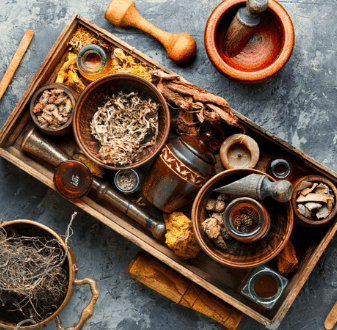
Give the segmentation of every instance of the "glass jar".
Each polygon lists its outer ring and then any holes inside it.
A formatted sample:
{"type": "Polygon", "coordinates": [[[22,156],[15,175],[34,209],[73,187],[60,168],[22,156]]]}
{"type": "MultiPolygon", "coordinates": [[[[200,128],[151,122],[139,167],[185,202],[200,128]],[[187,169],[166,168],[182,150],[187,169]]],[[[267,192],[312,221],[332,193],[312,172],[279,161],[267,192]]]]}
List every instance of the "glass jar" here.
{"type": "Polygon", "coordinates": [[[93,177],[90,171],[87,166],[80,162],[75,160],[69,160],[59,164],[55,169],[53,181],[56,188],[59,193],[64,197],[70,200],[74,200],[79,199],[83,197],[90,191],[92,183],[93,177]]]}
{"type": "Polygon", "coordinates": [[[288,279],[281,275],[277,272],[268,267],[262,265],[253,270],[241,289],[241,293],[257,304],[262,306],[271,310],[281,296],[284,290],[288,283],[288,279]]]}
{"type": "Polygon", "coordinates": [[[111,66],[111,58],[110,54],[106,52],[103,48],[99,46],[94,44],[90,44],[81,48],[77,56],[76,61],[77,66],[82,76],[89,81],[93,81],[109,73],[111,66]]]}

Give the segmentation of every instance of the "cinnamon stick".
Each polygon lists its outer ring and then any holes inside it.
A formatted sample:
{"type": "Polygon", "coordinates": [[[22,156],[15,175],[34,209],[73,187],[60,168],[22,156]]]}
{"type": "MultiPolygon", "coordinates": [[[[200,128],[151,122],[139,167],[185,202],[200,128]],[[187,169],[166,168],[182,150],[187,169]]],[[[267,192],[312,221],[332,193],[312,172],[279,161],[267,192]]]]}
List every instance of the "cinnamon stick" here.
{"type": "Polygon", "coordinates": [[[5,73],[0,83],[0,100],[5,92],[13,77],[30,43],[32,39],[34,34],[34,30],[28,30],[23,37],[12,60],[5,73]]]}

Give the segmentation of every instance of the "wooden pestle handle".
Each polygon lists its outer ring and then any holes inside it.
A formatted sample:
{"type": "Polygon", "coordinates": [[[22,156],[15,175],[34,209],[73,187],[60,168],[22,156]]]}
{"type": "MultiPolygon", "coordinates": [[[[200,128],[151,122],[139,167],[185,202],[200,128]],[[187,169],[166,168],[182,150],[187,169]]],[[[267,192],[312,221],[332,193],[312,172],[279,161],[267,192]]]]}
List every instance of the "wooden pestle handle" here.
{"type": "Polygon", "coordinates": [[[225,54],[229,57],[233,57],[239,54],[247,44],[249,39],[253,33],[255,28],[259,23],[261,18],[257,17],[267,9],[269,4],[269,0],[247,0],[246,7],[240,8],[235,16],[232,21],[227,31],[225,38],[225,54]]]}
{"type": "Polygon", "coordinates": [[[169,58],[173,61],[179,63],[183,63],[188,61],[193,58],[196,52],[196,43],[193,37],[184,32],[175,34],[166,32],[158,28],[143,18],[138,12],[133,1],[131,0],[111,0],[111,1],[105,13],[105,19],[106,19],[117,27],[135,27],[152,36],[158,40],[165,48],[169,58]]]}
{"type": "Polygon", "coordinates": [[[336,302],[329,313],[325,320],[324,325],[327,330],[332,330],[335,325],[337,321],[337,302],[336,302]]]}
{"type": "Polygon", "coordinates": [[[292,196],[293,191],[293,187],[290,181],[284,180],[280,180],[276,182],[272,182],[266,177],[265,177],[262,182],[260,194],[262,200],[263,199],[268,196],[269,196],[280,202],[284,203],[289,202],[292,196]]]}
{"type": "Polygon", "coordinates": [[[153,257],[143,252],[139,252],[131,262],[126,272],[132,277],[176,303],[199,312],[213,319],[223,325],[230,330],[235,330],[238,326],[244,314],[213,295],[182,275],[153,257]]]}

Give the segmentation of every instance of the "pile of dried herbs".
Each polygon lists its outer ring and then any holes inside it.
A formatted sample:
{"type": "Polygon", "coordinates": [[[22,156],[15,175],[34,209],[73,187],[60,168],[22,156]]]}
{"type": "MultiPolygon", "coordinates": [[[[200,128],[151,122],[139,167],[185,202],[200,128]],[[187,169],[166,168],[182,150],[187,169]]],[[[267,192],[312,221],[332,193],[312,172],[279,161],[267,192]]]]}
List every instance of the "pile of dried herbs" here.
{"type": "Polygon", "coordinates": [[[142,100],[136,93],[124,94],[120,91],[117,96],[112,96],[94,115],[91,124],[91,134],[101,143],[99,154],[103,163],[118,166],[128,165],[133,163],[141,157],[143,150],[155,144],[158,134],[158,118],[159,104],[150,100],[142,100]]]}
{"type": "Polygon", "coordinates": [[[68,275],[66,270],[63,266],[65,252],[57,239],[42,237],[9,236],[4,229],[0,229],[0,302],[2,306],[8,313],[16,311],[17,322],[29,319],[39,322],[51,315],[57,310],[64,300],[68,289],[68,275]]]}

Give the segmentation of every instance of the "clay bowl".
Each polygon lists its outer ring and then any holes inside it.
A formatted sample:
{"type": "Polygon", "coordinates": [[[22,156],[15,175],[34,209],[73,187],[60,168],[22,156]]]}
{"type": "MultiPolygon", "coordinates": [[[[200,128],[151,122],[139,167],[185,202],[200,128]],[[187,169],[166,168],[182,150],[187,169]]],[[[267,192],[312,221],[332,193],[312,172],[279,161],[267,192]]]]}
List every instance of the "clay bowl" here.
{"type": "Polygon", "coordinates": [[[248,197],[241,197],[233,200],[227,205],[226,209],[223,213],[223,219],[225,227],[233,238],[244,243],[249,243],[256,242],[265,238],[269,231],[270,225],[270,218],[267,209],[258,201],[248,197]],[[236,229],[233,223],[235,217],[235,213],[239,212],[244,208],[248,208],[254,211],[257,216],[258,214],[258,219],[256,227],[254,230],[248,233],[242,232],[236,229]]]}
{"type": "Polygon", "coordinates": [[[170,127],[170,113],[166,101],[154,85],[139,76],[127,73],[118,73],[104,76],[96,80],[86,87],[80,96],[76,105],[74,113],[73,124],[74,135],[79,146],[86,155],[86,156],[99,165],[110,170],[117,170],[135,168],[145,163],[154,157],[163,147],[167,139],[170,127]],[[91,133],[90,125],[94,114],[100,106],[107,102],[106,98],[117,94],[121,91],[125,94],[136,92],[141,99],[149,99],[160,104],[159,115],[159,133],[155,144],[148,148],[144,149],[139,159],[130,165],[120,166],[115,166],[112,164],[104,164],[101,160],[99,154],[100,143],[94,137],[91,133]]]}
{"type": "Polygon", "coordinates": [[[268,8],[264,13],[260,15],[261,20],[245,48],[239,54],[232,58],[227,57],[223,52],[226,32],[232,20],[240,7],[245,7],[245,0],[226,0],[219,4],[212,13],[208,20],[205,31],[204,40],[208,57],[219,72],[236,81],[243,83],[259,83],[268,80],[280,71],[290,58],[294,44],[294,29],[290,17],[281,5],[274,0],[270,0],[268,8]]]}
{"type": "Polygon", "coordinates": [[[320,227],[328,223],[336,217],[337,211],[337,205],[336,200],[337,194],[337,190],[334,184],[329,180],[323,177],[316,175],[310,175],[301,178],[294,183],[294,189],[291,201],[292,205],[296,218],[295,218],[299,224],[305,227],[320,227]],[[321,182],[329,186],[330,190],[336,199],[334,199],[335,203],[333,209],[329,215],[329,216],[321,220],[311,220],[301,215],[298,211],[296,200],[298,196],[299,188],[302,181],[316,182],[320,183],[321,182]]]}
{"type": "MultiPolygon", "coordinates": [[[[293,227],[293,213],[291,209],[291,203],[280,203],[269,197],[259,202],[266,208],[270,218],[270,225],[269,232],[266,237],[259,241],[250,243],[246,243],[232,239],[225,251],[219,248],[206,236],[201,225],[202,222],[209,217],[206,211],[206,204],[209,198],[217,196],[212,190],[219,187],[233,182],[253,173],[266,175],[272,181],[276,181],[270,176],[257,170],[251,169],[235,169],[222,172],[214,176],[201,188],[194,201],[192,208],[192,223],[194,232],[197,240],[204,252],[217,262],[227,266],[239,268],[248,268],[257,266],[265,263],[272,259],[282,250],[289,238],[293,227]]],[[[244,196],[236,196],[232,199],[239,197],[246,197],[244,196]]]]}
{"type": "MultiPolygon", "coordinates": [[[[87,306],[83,311],[81,315],[78,323],[73,329],[78,329],[93,315],[96,302],[99,296],[96,283],[93,279],[86,278],[78,280],[77,276],[78,270],[75,256],[71,248],[68,248],[67,257],[63,265],[69,275],[68,276],[69,282],[67,292],[63,301],[61,304],[53,314],[34,324],[26,323],[18,328],[23,329],[34,329],[42,326],[54,319],[58,329],[63,329],[59,314],[71,299],[76,289],[76,287],[84,284],[89,284],[92,294],[91,300],[87,306]]],[[[30,237],[45,237],[49,239],[56,239],[66,251],[65,239],[60,234],[48,227],[44,225],[34,221],[23,219],[7,221],[0,225],[0,230],[3,229],[7,232],[8,237],[12,235],[30,237]]],[[[17,329],[19,311],[8,311],[5,304],[3,307],[0,303],[0,327],[8,329],[17,329]]]]}
{"type": "Polygon", "coordinates": [[[65,135],[71,131],[71,125],[73,118],[74,109],[76,104],[77,94],[72,89],[67,86],[62,84],[58,84],[54,83],[55,84],[48,84],[43,86],[35,92],[30,102],[30,111],[31,117],[34,123],[38,128],[38,129],[47,134],[55,136],[65,135]],[[71,101],[73,108],[72,113],[67,122],[59,127],[54,129],[44,126],[37,120],[37,116],[34,114],[33,109],[38,101],[42,93],[46,90],[52,90],[54,89],[62,89],[69,97],[71,101]]]}

